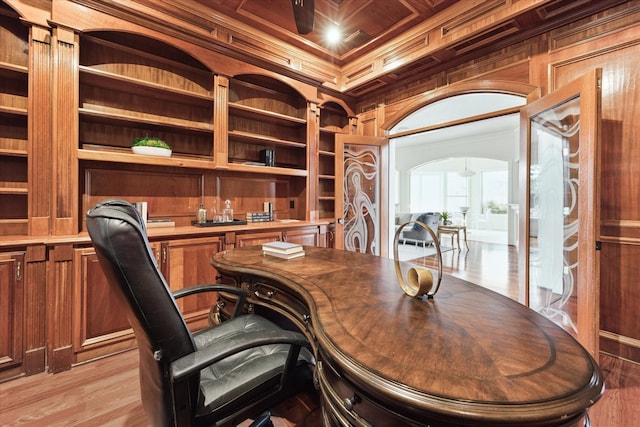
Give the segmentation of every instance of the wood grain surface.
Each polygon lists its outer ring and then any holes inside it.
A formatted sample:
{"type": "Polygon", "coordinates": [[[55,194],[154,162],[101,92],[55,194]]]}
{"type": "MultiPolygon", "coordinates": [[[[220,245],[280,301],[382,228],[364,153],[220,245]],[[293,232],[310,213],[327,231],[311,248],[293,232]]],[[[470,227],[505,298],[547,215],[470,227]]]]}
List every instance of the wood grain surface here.
{"type": "Polygon", "coordinates": [[[572,337],[548,320],[515,301],[463,280],[446,275],[435,299],[413,299],[406,296],[397,283],[392,259],[328,249],[306,248],[307,256],[294,260],[281,260],[263,256],[258,246],[218,253],[211,262],[221,272],[242,277],[242,282],[253,276],[280,283],[284,289],[300,295],[310,309],[312,330],[323,357],[355,386],[370,393],[384,407],[439,415],[459,420],[504,421],[524,424],[546,420],[565,420],[584,412],[602,393],[603,379],[595,361],[572,337]]]}

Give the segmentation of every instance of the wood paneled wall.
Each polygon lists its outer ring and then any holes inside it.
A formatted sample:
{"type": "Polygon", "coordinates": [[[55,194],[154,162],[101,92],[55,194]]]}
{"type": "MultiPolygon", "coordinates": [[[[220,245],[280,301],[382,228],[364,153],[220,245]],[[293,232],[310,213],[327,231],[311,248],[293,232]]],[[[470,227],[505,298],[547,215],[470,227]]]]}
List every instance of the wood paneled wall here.
{"type": "Polygon", "coordinates": [[[510,83],[522,85],[518,93],[527,96],[526,88],[538,89],[530,93],[534,96],[545,95],[595,68],[602,68],[603,75],[602,84],[601,195],[601,227],[600,240],[604,243],[601,254],[600,305],[600,345],[602,351],[640,362],[640,327],[637,321],[637,314],[640,310],[640,286],[636,283],[640,273],[640,195],[640,122],[637,118],[640,113],[640,2],[632,1],[603,13],[552,31],[522,43],[435,75],[425,77],[411,86],[405,87],[398,86],[384,93],[378,93],[360,101],[358,105],[361,121],[359,132],[363,135],[384,135],[385,131],[403,117],[448,92],[453,93],[461,90],[498,90],[510,83]]]}
{"type": "MultiPolygon", "coordinates": [[[[636,319],[640,306],[640,287],[636,284],[640,273],[640,162],[640,123],[636,118],[639,109],[640,1],[632,0],[584,19],[432,74],[427,72],[407,85],[401,81],[380,91],[369,92],[358,100],[358,135],[380,136],[395,121],[436,97],[460,90],[494,90],[512,92],[534,97],[550,92],[594,67],[603,68],[602,207],[601,239],[604,243],[601,255],[601,350],[640,362],[640,330],[636,319]]],[[[218,74],[213,83],[216,103],[224,103],[231,89],[227,76],[244,73],[263,73],[274,76],[275,72],[210,49],[208,33],[188,34],[189,23],[173,20],[168,31],[163,25],[149,24],[146,17],[133,17],[128,21],[85,6],[78,2],[56,2],[53,17],[45,13],[48,2],[14,1],[30,12],[30,74],[29,119],[37,116],[41,123],[29,123],[30,131],[52,130],[30,135],[29,181],[33,191],[29,192],[29,236],[74,234],[83,229],[80,215],[94,200],[80,200],[78,186],[87,186],[76,177],[102,173],[91,165],[80,171],[75,146],[67,141],[77,141],[79,132],[76,99],[65,94],[78,92],[79,77],[68,70],[76,70],[79,59],[77,34],[100,27],[123,32],[142,32],[188,52],[218,74]],[[52,112],[41,110],[54,104],[52,112]],[[57,66],[43,58],[51,58],[57,66]],[[62,76],[57,70],[67,70],[62,76]]],[[[68,296],[76,293],[73,262],[80,255],[71,244],[54,242],[48,252],[43,246],[27,248],[25,259],[29,287],[24,289],[25,333],[23,338],[26,372],[43,368],[46,360],[53,371],[65,369],[73,358],[73,318],[80,318],[68,296]],[[47,288],[47,282],[58,286],[47,288]]],[[[284,196],[275,210],[283,217],[304,218],[307,183],[304,176],[283,180],[276,176],[265,175],[262,179],[246,175],[257,190],[253,193],[238,193],[235,209],[259,210],[264,193],[286,194],[297,201],[292,207],[284,196]]],[[[204,180],[205,193],[225,197],[226,190],[234,185],[233,180],[243,176],[221,173],[215,177],[187,174],[182,177],[197,186],[204,180]]],[[[214,121],[224,132],[215,134],[214,157],[227,158],[226,136],[228,111],[214,110],[214,121]]],[[[296,82],[304,99],[320,103],[320,90],[302,76],[296,82]]],[[[106,183],[102,188],[85,188],[88,198],[102,196],[109,189],[106,183]]],[[[193,212],[193,197],[187,195],[176,209],[193,212]]],[[[291,70],[279,80],[294,82],[291,70]]]]}

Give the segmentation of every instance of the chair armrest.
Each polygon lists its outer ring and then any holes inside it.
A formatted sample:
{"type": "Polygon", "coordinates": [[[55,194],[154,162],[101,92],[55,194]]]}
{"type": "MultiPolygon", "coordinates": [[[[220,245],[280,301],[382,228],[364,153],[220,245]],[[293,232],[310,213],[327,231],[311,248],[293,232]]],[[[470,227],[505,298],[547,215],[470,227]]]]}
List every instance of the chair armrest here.
{"type": "Polygon", "coordinates": [[[204,284],[202,285],[196,285],[181,289],[172,292],[174,298],[177,299],[194,294],[206,292],[225,292],[237,295],[238,299],[236,303],[236,307],[232,317],[235,317],[239,315],[246,301],[247,293],[245,290],[232,285],[216,284],[204,284]]]}
{"type": "Polygon", "coordinates": [[[242,289],[235,286],[222,284],[203,284],[201,285],[196,285],[174,291],[172,292],[173,296],[177,299],[190,295],[205,292],[225,292],[232,293],[236,295],[246,297],[247,294],[245,290],[242,289]]]}
{"type": "Polygon", "coordinates": [[[209,346],[184,356],[171,363],[170,370],[173,381],[179,381],[200,370],[227,357],[248,349],[271,344],[288,344],[292,345],[291,351],[299,352],[299,348],[305,346],[309,346],[308,341],[302,333],[285,330],[265,330],[249,332],[223,340],[218,341],[215,345],[209,346]]]}

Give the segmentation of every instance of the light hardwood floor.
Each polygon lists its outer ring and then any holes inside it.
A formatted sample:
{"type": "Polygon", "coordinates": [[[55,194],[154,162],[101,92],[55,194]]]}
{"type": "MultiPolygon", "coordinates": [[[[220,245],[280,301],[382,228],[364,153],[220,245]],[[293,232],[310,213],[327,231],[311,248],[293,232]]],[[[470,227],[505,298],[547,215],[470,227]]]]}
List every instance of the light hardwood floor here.
{"type": "MultiPolygon", "coordinates": [[[[0,426],[147,426],[147,420],[140,403],[137,365],[138,357],[136,351],[130,351],[89,363],[55,375],[43,373],[10,381],[0,384],[0,426]]],[[[446,273],[454,275],[489,288],[512,298],[517,298],[517,254],[515,248],[504,245],[469,241],[470,251],[451,251],[443,253],[443,265],[446,273]]],[[[590,416],[593,427],[640,427],[640,365],[602,354],[599,363],[605,376],[606,386],[605,395],[590,409],[590,416]]],[[[319,404],[316,396],[301,396],[300,398],[288,401],[273,409],[275,427],[288,427],[297,426],[314,427],[320,425],[319,404]]],[[[428,258],[415,261],[419,263],[428,264],[433,260],[428,258]]]]}

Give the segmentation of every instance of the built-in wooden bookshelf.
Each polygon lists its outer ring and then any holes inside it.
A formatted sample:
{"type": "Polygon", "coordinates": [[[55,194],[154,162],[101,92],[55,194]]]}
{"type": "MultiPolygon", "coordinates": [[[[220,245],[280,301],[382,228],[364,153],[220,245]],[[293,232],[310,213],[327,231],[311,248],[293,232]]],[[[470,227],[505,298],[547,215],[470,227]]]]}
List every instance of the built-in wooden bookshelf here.
{"type": "Polygon", "coordinates": [[[179,50],[144,37],[114,33],[93,33],[80,37],[79,142],[79,159],[109,162],[125,162],[131,164],[157,164],[158,160],[132,154],[130,148],[132,141],[138,137],[151,136],[164,140],[173,148],[172,158],[162,159],[161,163],[168,166],[203,168],[214,166],[214,114],[213,73],[203,65],[179,50]]]}
{"type": "Polygon", "coordinates": [[[230,80],[229,99],[228,161],[232,170],[259,170],[261,167],[263,172],[304,176],[307,172],[307,101],[290,86],[269,77],[253,75],[240,75],[230,80]],[[261,150],[273,150],[275,162],[274,166],[266,166],[260,157],[261,150]],[[251,169],[238,168],[238,166],[255,166],[251,169]]]}
{"type": "MultiPolygon", "coordinates": [[[[305,220],[307,203],[306,179],[309,174],[307,142],[308,101],[295,88],[274,78],[255,74],[237,75],[229,79],[228,95],[216,92],[217,85],[227,79],[216,76],[211,69],[185,53],[160,41],[141,36],[115,32],[91,32],[79,37],[78,149],[80,196],[79,217],[98,201],[112,196],[148,201],[150,217],[172,217],[178,227],[190,224],[201,201],[208,209],[221,211],[224,200],[231,198],[237,217],[262,208],[265,201],[272,201],[280,219],[305,220]],[[173,149],[171,157],[140,156],[132,153],[130,147],[133,140],[142,136],[152,136],[166,141],[173,149]],[[274,166],[266,166],[261,160],[262,150],[271,150],[275,155],[274,166]],[[252,189],[262,189],[260,195],[250,194],[238,183],[252,181],[252,189]],[[228,112],[228,117],[218,116],[223,111],[228,112]]],[[[84,231],[84,222],[79,220],[80,231],[84,231]]]]}
{"type": "Polygon", "coordinates": [[[0,12],[0,235],[26,235],[28,231],[28,124],[29,49],[28,47],[29,33],[28,27],[21,25],[17,19],[0,12]]]}
{"type": "Polygon", "coordinates": [[[336,182],[336,168],[339,167],[337,160],[341,158],[336,151],[335,139],[336,134],[347,134],[350,132],[349,125],[349,118],[346,111],[339,104],[332,102],[327,102],[321,106],[320,110],[319,143],[319,151],[318,155],[319,159],[318,182],[318,211],[320,219],[326,219],[335,218],[339,215],[335,211],[336,185],[343,185],[336,182]]]}
{"type": "MultiPolygon", "coordinates": [[[[178,49],[156,40],[141,36],[115,32],[82,34],[79,41],[79,99],[78,106],[79,128],[78,149],[80,193],[82,198],[79,215],[104,198],[115,197],[148,201],[150,217],[169,216],[179,225],[189,225],[197,207],[204,198],[204,179],[202,170],[212,170],[216,164],[214,144],[214,73],[203,64],[178,49]],[[168,143],[173,150],[170,158],[132,154],[131,144],[137,138],[147,136],[156,137],[168,143]]],[[[84,229],[84,221],[80,221],[80,228],[84,229]]]]}

